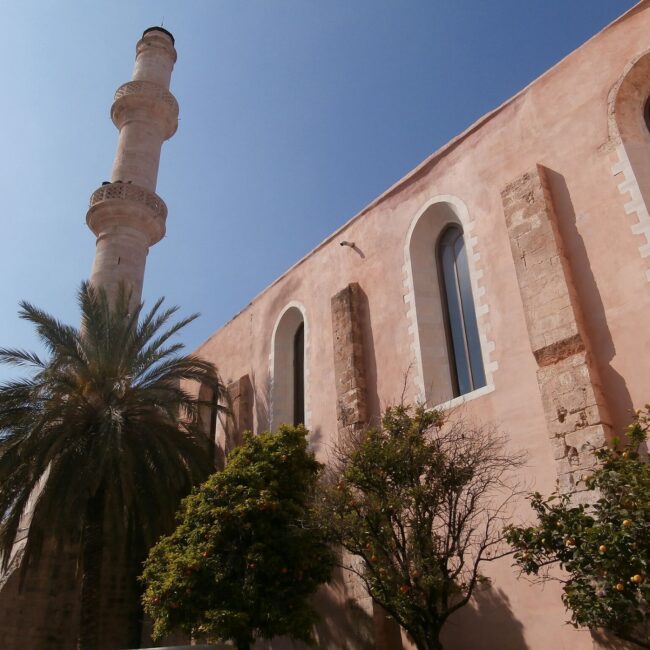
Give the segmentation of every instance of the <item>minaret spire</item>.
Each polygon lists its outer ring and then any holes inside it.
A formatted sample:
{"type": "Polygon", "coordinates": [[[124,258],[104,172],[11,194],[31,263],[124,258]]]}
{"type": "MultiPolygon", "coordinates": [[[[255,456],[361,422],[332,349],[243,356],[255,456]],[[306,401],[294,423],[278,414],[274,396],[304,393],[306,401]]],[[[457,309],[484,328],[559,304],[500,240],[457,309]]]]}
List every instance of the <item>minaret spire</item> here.
{"type": "Polygon", "coordinates": [[[111,111],[112,121],[119,130],[118,142],[110,182],[106,182],[92,194],[86,220],[89,227],[97,237],[95,255],[90,280],[93,285],[105,289],[110,298],[114,298],[121,282],[132,290],[132,300],[137,303],[141,296],[146,258],[149,248],[164,236],[167,211],[165,203],[155,193],[162,143],[175,133],[178,123],[178,103],[169,90],[171,74],[177,57],[172,34],[162,27],[151,27],[144,32],[136,47],[136,57],[132,80],[117,89],[111,111]]]}

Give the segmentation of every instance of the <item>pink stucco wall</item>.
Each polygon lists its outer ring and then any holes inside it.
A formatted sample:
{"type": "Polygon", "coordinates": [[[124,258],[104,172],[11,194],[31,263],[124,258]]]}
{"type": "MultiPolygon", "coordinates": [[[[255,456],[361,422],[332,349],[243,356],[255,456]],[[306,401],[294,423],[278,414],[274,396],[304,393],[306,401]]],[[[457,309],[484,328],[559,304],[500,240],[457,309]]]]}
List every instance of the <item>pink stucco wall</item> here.
{"type": "MultiPolygon", "coordinates": [[[[629,419],[630,410],[647,401],[647,360],[650,356],[650,283],[646,274],[650,263],[639,250],[646,240],[631,231],[634,220],[624,206],[631,199],[618,188],[623,178],[611,171],[619,159],[618,143],[608,123],[608,97],[629,64],[650,49],[650,4],[642,2],[505,104],[482,119],[414,170],[278,279],[199,348],[198,352],[217,364],[226,383],[248,374],[256,392],[256,430],[268,427],[270,357],[273,328],[283,309],[293,301],[303,306],[306,317],[308,420],[316,448],[323,457],[337,430],[330,298],[349,283],[358,282],[367,298],[366,374],[371,415],[376,417],[384,406],[399,400],[408,371],[407,398],[416,400],[418,393],[405,283],[405,243],[413,219],[434,196],[451,195],[464,202],[473,225],[475,268],[482,271],[480,303],[489,308],[478,320],[495,347],[488,357],[495,363],[492,391],[467,401],[463,409],[478,421],[495,424],[510,436],[512,447],[528,450],[527,473],[536,489],[546,492],[553,490],[556,474],[529,338],[506,226],[500,192],[509,182],[540,163],[547,168],[560,228],[614,427],[619,430],[629,419]],[[341,240],[354,241],[359,250],[339,246],[341,240]]],[[[519,579],[507,559],[489,568],[495,585],[449,627],[448,648],[528,648],[532,650],[593,647],[590,635],[568,627],[557,588],[533,586],[519,579]]],[[[641,96],[650,94],[650,80],[641,96]]],[[[518,516],[527,515],[523,505],[518,516]]]]}

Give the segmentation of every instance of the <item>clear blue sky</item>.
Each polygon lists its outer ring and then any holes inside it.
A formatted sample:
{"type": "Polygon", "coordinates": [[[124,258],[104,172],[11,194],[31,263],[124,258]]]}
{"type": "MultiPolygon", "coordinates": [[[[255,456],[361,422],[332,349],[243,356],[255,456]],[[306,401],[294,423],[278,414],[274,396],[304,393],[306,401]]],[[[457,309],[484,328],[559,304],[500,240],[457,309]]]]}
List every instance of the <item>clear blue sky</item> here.
{"type": "Polygon", "coordinates": [[[78,321],[75,290],[90,271],[95,241],[84,222],[89,195],[109,176],[118,134],[108,116],[114,90],[131,76],[135,44],[145,28],[161,23],[174,34],[179,57],[171,84],[182,110],[179,131],[164,147],[157,191],[169,206],[167,237],[150,251],[145,280],[145,298],[150,301],[163,294],[186,313],[200,311],[203,316],[184,333],[187,346],[194,348],[309,250],[436,149],[535,78],[630,7],[631,0],[195,0],[0,0],[2,95],[0,113],[3,135],[0,150],[1,225],[0,246],[0,345],[34,348],[34,334],[16,315],[19,299],[27,299],[71,323],[78,321]]]}

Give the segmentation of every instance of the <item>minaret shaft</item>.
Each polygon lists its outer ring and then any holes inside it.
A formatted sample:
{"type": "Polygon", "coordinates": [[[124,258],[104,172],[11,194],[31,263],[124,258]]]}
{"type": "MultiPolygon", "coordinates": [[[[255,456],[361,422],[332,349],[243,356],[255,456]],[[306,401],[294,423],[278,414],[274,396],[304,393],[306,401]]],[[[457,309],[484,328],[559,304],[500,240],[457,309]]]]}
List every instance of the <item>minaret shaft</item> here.
{"type": "Polygon", "coordinates": [[[124,182],[123,179],[129,179],[133,183],[152,191],[156,188],[161,146],[163,138],[158,129],[147,121],[144,115],[144,119],[133,118],[121,128],[111,176],[111,182],[124,182]]]}
{"type": "Polygon", "coordinates": [[[155,193],[162,143],[176,132],[178,117],[178,104],[168,88],[176,57],[173,36],[161,28],[151,28],[145,31],[136,48],[136,59],[132,80],[118,88],[111,111],[111,117],[119,132],[118,142],[110,180],[92,194],[86,222],[97,237],[97,247],[90,280],[93,285],[104,289],[112,300],[123,283],[131,292],[133,302],[139,302],[141,295],[148,249],[165,235],[166,205],[155,193]]]}

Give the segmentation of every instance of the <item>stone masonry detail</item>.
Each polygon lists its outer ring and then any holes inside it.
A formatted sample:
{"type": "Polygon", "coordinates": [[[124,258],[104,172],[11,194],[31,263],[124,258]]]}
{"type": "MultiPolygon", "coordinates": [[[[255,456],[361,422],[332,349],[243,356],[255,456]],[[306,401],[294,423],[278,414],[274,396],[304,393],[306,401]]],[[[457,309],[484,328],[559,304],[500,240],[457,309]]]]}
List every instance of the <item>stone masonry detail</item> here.
{"type": "MultiPolygon", "coordinates": [[[[629,195],[629,200],[625,203],[624,208],[626,214],[637,218],[630,226],[632,233],[643,238],[643,242],[639,246],[639,255],[645,260],[650,257],[650,216],[635,173],[624,146],[620,144],[616,149],[618,160],[612,167],[612,174],[622,179],[618,186],[619,192],[623,195],[629,195]]],[[[650,282],[650,267],[645,270],[645,278],[650,282]]]]}
{"type": "Polygon", "coordinates": [[[352,283],[334,296],[331,301],[333,336],[333,344],[337,405],[337,422],[339,431],[351,431],[360,429],[367,424],[368,417],[367,408],[366,385],[361,324],[361,289],[357,283],[352,283]]]}
{"type": "Polygon", "coordinates": [[[649,191],[648,176],[650,135],[644,117],[645,107],[650,89],[650,50],[646,49],[643,53],[627,63],[620,77],[610,89],[608,96],[608,126],[609,138],[602,148],[611,152],[615,159],[611,171],[617,184],[618,190],[624,199],[623,210],[630,219],[629,223],[632,234],[638,237],[638,249],[640,257],[643,261],[645,278],[650,282],[650,269],[648,263],[650,256],[650,215],[646,204],[649,191]]]}
{"type": "Polygon", "coordinates": [[[579,303],[572,279],[569,262],[564,253],[556,215],[544,167],[538,166],[507,185],[501,193],[508,232],[532,351],[538,365],[537,378],[561,490],[567,491],[579,488],[580,475],[593,464],[592,450],[604,445],[610,431],[605,403],[589,350],[589,344],[579,303]]]}
{"type": "MultiPolygon", "coordinates": [[[[332,297],[331,302],[333,337],[334,368],[337,404],[337,424],[340,437],[363,429],[368,420],[365,372],[361,323],[361,313],[360,286],[356,283],[352,283],[332,297]]],[[[365,591],[361,582],[352,572],[345,572],[344,577],[346,589],[351,599],[357,602],[369,616],[372,616],[372,602],[365,591]]],[[[359,560],[343,551],[343,563],[355,567],[359,560]]]]}

